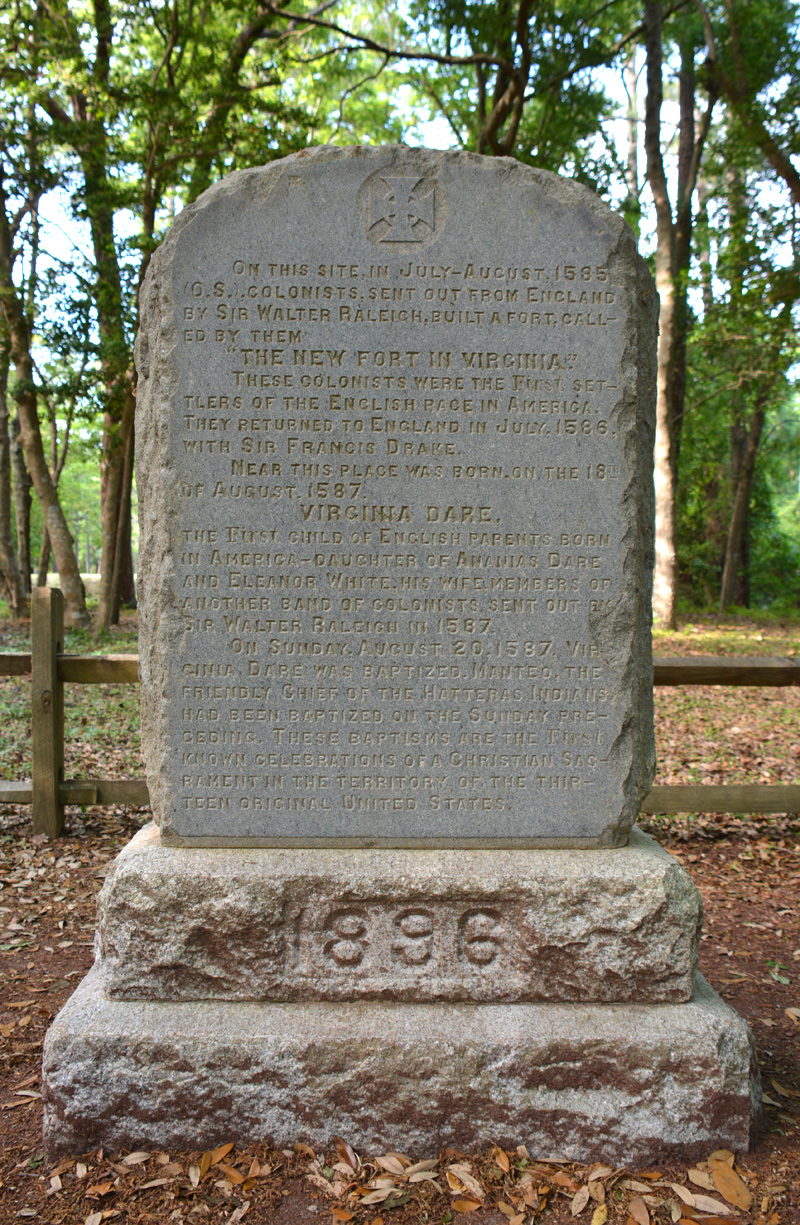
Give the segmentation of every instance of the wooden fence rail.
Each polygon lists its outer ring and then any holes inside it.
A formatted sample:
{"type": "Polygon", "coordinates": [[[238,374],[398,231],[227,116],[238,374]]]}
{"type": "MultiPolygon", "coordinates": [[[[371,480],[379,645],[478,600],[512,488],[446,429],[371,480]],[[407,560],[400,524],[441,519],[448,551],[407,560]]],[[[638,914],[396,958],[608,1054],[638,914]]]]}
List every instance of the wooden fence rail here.
{"type": "MultiPolygon", "coordinates": [[[[32,779],[15,782],[0,780],[0,803],[33,804],[33,830],[55,838],[62,835],[65,804],[125,804],[144,806],[150,801],[145,779],[112,780],[104,779],[64,780],[64,683],[136,683],[140,680],[137,655],[103,656],[68,655],[63,653],[63,598],[59,589],[39,588],[34,591],[32,604],[31,653],[0,654],[0,676],[32,675],[32,779]]],[[[724,812],[800,813],[800,784],[769,785],[725,784],[658,786],[652,789],[641,806],[644,813],[724,812]]],[[[800,661],[787,658],[745,657],[655,658],[654,662],[654,686],[710,685],[783,687],[800,685],[800,661]]]]}

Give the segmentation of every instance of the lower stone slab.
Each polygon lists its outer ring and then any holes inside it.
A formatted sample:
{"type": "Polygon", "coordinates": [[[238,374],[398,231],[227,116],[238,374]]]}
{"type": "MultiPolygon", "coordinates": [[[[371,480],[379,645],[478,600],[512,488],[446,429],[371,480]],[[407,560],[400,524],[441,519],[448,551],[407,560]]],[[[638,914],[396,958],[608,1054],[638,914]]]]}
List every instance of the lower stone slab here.
{"type": "Polygon", "coordinates": [[[152,824],[134,837],[115,862],[100,897],[98,929],[104,990],[116,999],[371,1000],[517,1002],[680,1002],[691,997],[701,910],[698,892],[682,866],[647,836],[635,830],[628,847],[580,852],[560,850],[218,849],[166,847],[152,824]]]}
{"type": "Polygon", "coordinates": [[[508,1146],[524,1143],[538,1157],[619,1163],[698,1158],[719,1147],[747,1150],[759,1102],[753,1045],[747,1026],[698,975],[693,1001],[678,1005],[303,1003],[304,1004],[114,1002],[103,996],[95,967],[57,1017],[47,1036],[44,1055],[45,1143],[50,1160],[92,1149],[205,1149],[224,1142],[270,1142],[283,1147],[300,1139],[322,1149],[340,1134],[364,1152],[398,1149],[418,1158],[435,1155],[442,1146],[481,1147],[490,1139],[508,1146]]]}

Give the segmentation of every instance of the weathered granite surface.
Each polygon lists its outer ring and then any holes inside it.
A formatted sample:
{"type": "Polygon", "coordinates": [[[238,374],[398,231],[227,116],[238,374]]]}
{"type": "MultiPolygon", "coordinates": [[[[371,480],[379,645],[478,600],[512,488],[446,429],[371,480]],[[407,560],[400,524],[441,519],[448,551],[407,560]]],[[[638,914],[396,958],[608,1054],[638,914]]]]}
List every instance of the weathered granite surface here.
{"type": "Polygon", "coordinates": [[[211,845],[596,846],[624,844],[653,773],[649,595],[652,552],[652,454],[657,302],[651,279],[624,222],[583,186],[505,159],[395,147],[315,149],[223,179],[182,213],[151,262],[141,301],[137,397],[143,746],[153,811],[168,841],[211,845]]]}
{"type": "Polygon", "coordinates": [[[339,1134],[367,1152],[398,1147],[421,1158],[448,1144],[477,1149],[489,1137],[504,1145],[526,1144],[537,1156],[627,1162],[697,1159],[716,1147],[747,1150],[759,1099],[751,1040],[745,1024],[699,977],[693,1002],[678,1005],[428,1004],[345,1003],[259,1004],[118,1002],[105,999],[93,970],[59,1015],[48,1033],[44,1059],[45,1139],[49,1159],[97,1147],[134,1149],[207,1148],[235,1137],[237,1142],[270,1141],[280,1146],[302,1139],[321,1148],[339,1134]]]}
{"type": "Polygon", "coordinates": [[[154,824],[140,831],[118,857],[100,896],[98,933],[103,987],[114,998],[180,1000],[353,1000],[598,1001],[677,1002],[691,997],[701,911],[698,892],[682,866],[639,830],[626,848],[585,851],[248,850],[163,847],[154,824]]]}

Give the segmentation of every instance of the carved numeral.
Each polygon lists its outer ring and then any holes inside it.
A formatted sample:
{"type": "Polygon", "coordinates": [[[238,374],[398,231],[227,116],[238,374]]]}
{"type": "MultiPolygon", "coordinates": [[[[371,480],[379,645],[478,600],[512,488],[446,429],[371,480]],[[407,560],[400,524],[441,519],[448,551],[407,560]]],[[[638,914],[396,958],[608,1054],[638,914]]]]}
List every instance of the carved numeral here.
{"type": "Polygon", "coordinates": [[[367,936],[368,924],[365,912],[359,908],[349,907],[330,912],[325,924],[325,930],[334,934],[324,944],[324,953],[339,966],[352,967],[359,965],[363,960],[368,944],[367,936]]]}
{"type": "Polygon", "coordinates": [[[408,908],[395,916],[394,925],[398,928],[402,938],[396,939],[391,946],[394,957],[408,966],[422,965],[430,961],[433,951],[433,937],[434,925],[432,913],[422,908],[408,908]]]}
{"type": "Polygon", "coordinates": [[[478,966],[490,965],[502,951],[503,947],[499,913],[495,910],[473,909],[465,912],[459,922],[459,954],[472,964],[478,966]]]}

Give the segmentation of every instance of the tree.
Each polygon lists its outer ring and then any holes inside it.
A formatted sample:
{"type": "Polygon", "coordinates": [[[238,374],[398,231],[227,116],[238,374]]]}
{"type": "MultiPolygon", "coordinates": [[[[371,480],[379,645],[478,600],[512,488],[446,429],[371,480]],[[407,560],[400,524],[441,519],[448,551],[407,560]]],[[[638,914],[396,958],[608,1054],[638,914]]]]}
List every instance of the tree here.
{"type": "Polygon", "coordinates": [[[8,407],[8,381],[10,361],[10,347],[4,326],[0,331],[0,588],[14,617],[24,617],[28,610],[28,593],[24,582],[14,538],[12,519],[12,472],[10,418],[8,407]]]}
{"type": "Polygon", "coordinates": [[[85,625],[89,621],[85,603],[85,594],[76,559],[72,539],[46,459],[39,424],[36,386],[31,348],[31,322],[13,278],[15,225],[6,190],[2,148],[0,151],[0,308],[3,318],[10,362],[16,377],[13,393],[16,402],[20,426],[20,436],[27,463],[45,518],[46,527],[54,552],[64,594],[66,619],[74,625],[85,625]]]}
{"type": "MultiPolygon", "coordinates": [[[[104,427],[101,459],[103,535],[98,627],[103,630],[117,619],[125,575],[130,573],[130,530],[135,392],[132,346],[136,328],[136,292],[169,210],[177,198],[188,202],[219,176],[240,165],[257,164],[305,146],[305,115],[282,85],[281,59],[289,54],[293,23],[281,22],[278,30],[273,12],[261,3],[210,1],[201,8],[191,0],[138,3],[95,0],[90,9],[61,0],[46,4],[19,1],[13,27],[5,30],[8,67],[0,75],[48,121],[51,147],[66,150],[76,217],[87,226],[90,239],[98,367],[104,395],[104,427]],[[136,239],[124,238],[132,216],[139,222],[136,239]]],[[[329,106],[341,103],[328,94],[329,106]]]]}
{"type": "Polygon", "coordinates": [[[655,453],[654,466],[656,501],[656,549],[653,598],[654,619],[674,627],[677,613],[677,558],[675,534],[675,509],[681,436],[685,406],[688,317],[687,289],[692,247],[693,198],[716,97],[715,90],[709,90],[701,120],[696,126],[697,86],[695,63],[700,31],[696,22],[682,15],[676,19],[675,33],[679,54],[679,111],[676,203],[673,208],[664,161],[662,127],[664,15],[660,0],[646,0],[644,25],[647,62],[647,96],[645,116],[645,141],[648,179],[656,212],[655,280],[660,299],[655,453]]]}

